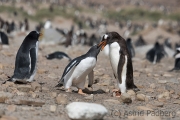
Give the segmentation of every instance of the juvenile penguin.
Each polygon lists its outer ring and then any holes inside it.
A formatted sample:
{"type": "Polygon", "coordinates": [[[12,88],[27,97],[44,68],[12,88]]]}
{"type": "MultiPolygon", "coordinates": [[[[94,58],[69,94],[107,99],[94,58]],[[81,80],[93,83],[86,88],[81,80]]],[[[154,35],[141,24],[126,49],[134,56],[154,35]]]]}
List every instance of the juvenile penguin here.
{"type": "Polygon", "coordinates": [[[174,68],[171,70],[170,71],[176,70],[180,70],[180,47],[178,47],[177,49],[176,47],[176,52],[174,56],[175,57],[175,61],[174,68]]]}
{"type": "Polygon", "coordinates": [[[110,62],[114,73],[115,79],[116,77],[118,81],[117,81],[119,89],[120,89],[121,93],[125,93],[127,89],[132,89],[136,91],[138,90],[138,89],[134,83],[133,78],[133,70],[132,61],[130,55],[130,54],[127,47],[126,42],[117,32],[110,32],[106,34],[102,37],[102,40],[98,46],[101,46],[101,51],[108,43],[109,47],[109,54],[110,62]]]}
{"type": "Polygon", "coordinates": [[[12,77],[8,80],[6,81],[19,82],[25,83],[28,82],[32,82],[36,73],[37,62],[38,52],[38,39],[42,34],[35,31],[31,31],[25,38],[20,47],[18,51],[16,56],[15,67],[14,73],[12,77]]]}
{"type": "Polygon", "coordinates": [[[159,44],[159,42],[157,42],[153,45],[155,46],[147,52],[146,55],[146,59],[147,59],[154,64],[157,64],[155,63],[160,62],[161,59],[166,55],[167,55],[167,54],[164,49],[164,46],[159,44]]]}
{"type": "Polygon", "coordinates": [[[49,60],[56,58],[58,59],[67,58],[70,62],[71,60],[71,59],[66,53],[58,51],[55,52],[50,54],[45,57],[49,60]]]}
{"type": "Polygon", "coordinates": [[[96,45],[94,46],[92,46],[89,51],[85,54],[74,59],[67,65],[59,82],[57,86],[56,84],[56,87],[60,87],[60,86],[64,85],[65,89],[67,89],[67,91],[69,91],[71,86],[74,86],[78,88],[78,93],[81,94],[86,94],[81,90],[85,88],[84,87],[87,74],[89,79],[88,87],[91,87],[93,83],[94,75],[94,74],[93,70],[96,64],[97,60],[97,55],[99,54],[101,47],[99,47],[96,45]]]}

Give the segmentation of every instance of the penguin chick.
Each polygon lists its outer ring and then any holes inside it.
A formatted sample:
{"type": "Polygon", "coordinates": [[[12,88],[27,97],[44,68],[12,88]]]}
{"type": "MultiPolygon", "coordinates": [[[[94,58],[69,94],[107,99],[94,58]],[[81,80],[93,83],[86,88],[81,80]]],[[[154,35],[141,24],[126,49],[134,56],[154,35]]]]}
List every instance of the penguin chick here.
{"type": "Polygon", "coordinates": [[[101,47],[99,47],[96,45],[94,46],[92,46],[89,51],[85,54],[74,59],[67,65],[59,82],[57,86],[56,84],[56,87],[60,87],[60,86],[64,85],[65,89],[68,89],[69,92],[71,86],[74,86],[78,88],[78,93],[81,94],[86,94],[81,90],[85,88],[84,87],[87,74],[89,79],[88,87],[91,87],[93,83],[94,75],[94,74],[93,70],[96,64],[97,60],[97,55],[99,54],[101,47]]]}
{"type": "MultiPolygon", "coordinates": [[[[18,51],[16,56],[15,67],[14,73],[12,77],[8,80],[6,81],[16,82],[20,82],[24,83],[28,82],[32,82],[36,73],[37,64],[38,50],[38,38],[43,35],[42,34],[35,31],[31,31],[25,38],[20,47],[18,51]]],[[[5,81],[4,83],[6,83],[5,81]]]]}

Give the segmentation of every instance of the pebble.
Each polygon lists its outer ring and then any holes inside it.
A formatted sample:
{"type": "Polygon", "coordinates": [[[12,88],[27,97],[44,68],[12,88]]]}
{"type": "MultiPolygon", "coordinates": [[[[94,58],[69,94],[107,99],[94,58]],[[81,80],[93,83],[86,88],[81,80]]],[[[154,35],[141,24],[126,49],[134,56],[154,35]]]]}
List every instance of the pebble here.
{"type": "Polygon", "coordinates": [[[45,87],[42,87],[42,92],[49,92],[49,88],[45,87]]]}
{"type": "Polygon", "coordinates": [[[128,94],[131,96],[135,96],[137,94],[132,90],[128,90],[127,93],[128,94]]]}
{"type": "Polygon", "coordinates": [[[56,79],[58,76],[53,73],[51,74],[49,74],[48,77],[52,79],[56,79]]]}
{"type": "Polygon", "coordinates": [[[7,108],[8,111],[13,112],[16,110],[16,105],[8,105],[7,108]]]}
{"type": "Polygon", "coordinates": [[[172,75],[168,73],[166,73],[161,76],[168,77],[172,77],[172,75]]]}
{"type": "Polygon", "coordinates": [[[17,120],[19,119],[13,116],[2,116],[2,118],[0,120],[17,120]]]}
{"type": "Polygon", "coordinates": [[[163,84],[167,83],[167,81],[165,80],[158,80],[158,83],[163,84]]]}
{"type": "Polygon", "coordinates": [[[103,117],[108,113],[108,110],[103,106],[99,104],[94,103],[78,102],[74,102],[69,104],[66,106],[67,113],[70,119],[75,119],[90,120],[96,119],[100,120],[104,118],[103,117]]]}
{"type": "Polygon", "coordinates": [[[172,98],[177,99],[179,98],[179,95],[172,95],[172,98]]]}
{"type": "Polygon", "coordinates": [[[145,97],[147,97],[143,94],[137,94],[136,98],[137,96],[137,100],[141,101],[145,101],[145,97]]]}
{"type": "Polygon", "coordinates": [[[30,85],[18,85],[17,89],[22,92],[27,92],[32,91],[32,89],[30,85]]]}
{"type": "Polygon", "coordinates": [[[52,92],[51,91],[50,96],[53,98],[57,97],[57,93],[56,92],[52,92]]]}
{"type": "Polygon", "coordinates": [[[94,96],[92,93],[91,95],[89,95],[85,97],[84,98],[88,100],[93,100],[94,96]]]}
{"type": "Polygon", "coordinates": [[[137,106],[137,109],[142,110],[154,111],[153,110],[153,109],[143,106],[137,106]]]}
{"type": "Polygon", "coordinates": [[[164,103],[156,101],[149,103],[153,106],[158,107],[163,107],[164,105],[164,103]]]}
{"type": "Polygon", "coordinates": [[[2,92],[1,90],[0,95],[0,103],[5,103],[6,100],[13,97],[13,94],[12,94],[8,92],[2,92]]]}
{"type": "Polygon", "coordinates": [[[50,111],[53,112],[55,112],[57,108],[56,105],[51,105],[50,107],[50,111]]]}
{"type": "Polygon", "coordinates": [[[140,73],[138,72],[133,72],[133,76],[135,77],[139,77],[140,75],[140,73]]]}
{"type": "Polygon", "coordinates": [[[111,99],[106,99],[108,100],[104,100],[104,103],[108,102],[107,103],[119,104],[120,102],[117,100],[111,99]]]}
{"type": "Polygon", "coordinates": [[[41,85],[37,82],[33,82],[31,83],[32,91],[38,91],[38,92],[42,90],[42,89],[41,85]]]}
{"type": "Polygon", "coordinates": [[[37,73],[40,74],[47,73],[49,71],[42,69],[38,69],[37,73]]]}
{"type": "Polygon", "coordinates": [[[156,87],[157,86],[153,83],[149,85],[151,86],[150,87],[151,89],[155,89],[156,87]]]}
{"type": "Polygon", "coordinates": [[[121,102],[126,103],[132,103],[132,100],[129,94],[125,93],[122,93],[119,99],[117,99],[121,102]]]}
{"type": "Polygon", "coordinates": [[[180,100],[176,100],[172,103],[176,104],[180,104],[180,100]]]}
{"type": "Polygon", "coordinates": [[[59,94],[56,98],[56,103],[59,104],[67,104],[68,102],[67,95],[63,94],[59,94]]]}

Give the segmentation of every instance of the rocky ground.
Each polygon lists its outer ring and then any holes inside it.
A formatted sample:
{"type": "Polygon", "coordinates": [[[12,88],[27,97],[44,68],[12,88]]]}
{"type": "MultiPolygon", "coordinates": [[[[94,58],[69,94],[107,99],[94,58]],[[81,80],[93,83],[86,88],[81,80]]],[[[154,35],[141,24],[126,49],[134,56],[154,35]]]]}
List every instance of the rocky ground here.
{"type": "MultiPolygon", "coordinates": [[[[44,56],[56,50],[67,52],[70,57],[74,58],[87,52],[89,47],[79,45],[66,48],[62,46],[58,45],[45,46],[40,44],[38,59],[38,70],[34,82],[25,85],[15,84],[8,82],[0,86],[0,119],[5,120],[40,120],[42,119],[47,120],[51,119],[56,120],[60,119],[67,120],[69,119],[65,110],[66,104],[76,101],[98,103],[104,105],[108,110],[108,114],[104,118],[105,120],[126,119],[154,119],[152,120],[169,119],[178,120],[180,116],[180,98],[179,86],[180,78],[179,72],[168,72],[168,70],[172,69],[174,65],[174,58],[167,57],[162,59],[161,63],[154,65],[146,60],[144,55],[136,53],[136,57],[133,58],[134,76],[134,80],[140,91],[136,93],[134,91],[130,90],[119,98],[114,97],[112,90],[117,87],[116,84],[116,80],[113,75],[111,67],[109,62],[109,58],[102,53],[99,54],[97,64],[94,70],[95,74],[95,83],[92,88],[88,88],[86,83],[85,91],[89,94],[85,96],[77,94],[77,89],[72,87],[72,93],[66,93],[63,88],[54,88],[62,74],[64,69],[68,63],[67,59],[58,60],[56,59],[49,61],[44,56]]],[[[14,69],[14,65],[16,53],[26,34],[19,34],[14,39],[10,39],[10,46],[1,46],[0,55],[0,81],[1,83],[8,79],[7,76],[12,76],[14,69]]]]}

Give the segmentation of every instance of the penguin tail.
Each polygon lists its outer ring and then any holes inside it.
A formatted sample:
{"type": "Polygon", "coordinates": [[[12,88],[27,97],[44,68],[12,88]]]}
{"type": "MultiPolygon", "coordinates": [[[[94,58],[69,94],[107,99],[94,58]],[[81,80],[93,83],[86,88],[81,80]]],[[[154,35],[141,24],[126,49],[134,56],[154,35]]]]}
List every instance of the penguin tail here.
{"type": "Polygon", "coordinates": [[[62,87],[63,85],[63,83],[59,83],[54,87],[62,87]]]}
{"type": "Polygon", "coordinates": [[[133,87],[133,91],[136,92],[140,91],[138,87],[135,85],[133,87]]]}
{"type": "Polygon", "coordinates": [[[6,84],[7,81],[12,82],[13,82],[13,80],[11,76],[10,78],[2,83],[2,84],[6,84]]]}

